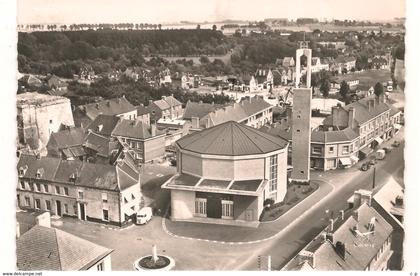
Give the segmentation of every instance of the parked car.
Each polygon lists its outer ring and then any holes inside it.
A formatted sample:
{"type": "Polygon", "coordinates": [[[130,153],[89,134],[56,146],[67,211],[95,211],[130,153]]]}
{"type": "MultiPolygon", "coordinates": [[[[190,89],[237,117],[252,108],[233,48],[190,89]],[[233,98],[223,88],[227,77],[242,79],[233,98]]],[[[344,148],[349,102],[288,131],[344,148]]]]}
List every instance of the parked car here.
{"type": "Polygon", "coordinates": [[[363,163],[361,167],[362,172],[363,171],[367,171],[370,167],[370,165],[367,161],[366,163],[363,163]]]}
{"type": "Polygon", "coordinates": [[[136,224],[141,225],[145,224],[150,221],[153,215],[152,208],[150,207],[144,207],[138,211],[136,215],[136,224]]]}
{"type": "Polygon", "coordinates": [[[381,160],[385,158],[385,154],[386,156],[385,150],[384,150],[380,149],[382,150],[377,150],[375,156],[377,160],[381,160]]]}
{"type": "Polygon", "coordinates": [[[399,147],[400,146],[400,142],[396,140],[395,140],[392,145],[394,147],[399,147]]]}

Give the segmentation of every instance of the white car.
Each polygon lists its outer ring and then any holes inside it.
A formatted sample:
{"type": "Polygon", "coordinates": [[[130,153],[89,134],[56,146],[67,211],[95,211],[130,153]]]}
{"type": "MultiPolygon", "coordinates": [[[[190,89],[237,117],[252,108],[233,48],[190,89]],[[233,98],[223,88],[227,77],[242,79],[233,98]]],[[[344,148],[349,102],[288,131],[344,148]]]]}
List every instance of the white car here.
{"type": "Polygon", "coordinates": [[[142,225],[145,224],[150,221],[153,215],[151,207],[143,207],[142,209],[137,212],[136,217],[136,224],[142,225]]]}

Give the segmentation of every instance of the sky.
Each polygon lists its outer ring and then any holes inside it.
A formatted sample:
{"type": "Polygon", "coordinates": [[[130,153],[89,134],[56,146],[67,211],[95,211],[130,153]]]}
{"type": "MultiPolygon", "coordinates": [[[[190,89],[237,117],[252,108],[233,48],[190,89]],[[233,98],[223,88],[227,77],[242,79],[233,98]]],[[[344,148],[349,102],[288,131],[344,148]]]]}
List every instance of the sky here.
{"type": "Polygon", "coordinates": [[[126,22],[133,23],[173,23],[183,20],[197,22],[207,21],[212,22],[228,19],[245,20],[262,20],[266,18],[285,18],[294,19],[300,17],[314,17],[320,19],[325,18],[367,20],[386,20],[405,16],[405,0],[152,0],[30,0],[18,0],[18,24],[39,23],[120,23],[126,22]]]}

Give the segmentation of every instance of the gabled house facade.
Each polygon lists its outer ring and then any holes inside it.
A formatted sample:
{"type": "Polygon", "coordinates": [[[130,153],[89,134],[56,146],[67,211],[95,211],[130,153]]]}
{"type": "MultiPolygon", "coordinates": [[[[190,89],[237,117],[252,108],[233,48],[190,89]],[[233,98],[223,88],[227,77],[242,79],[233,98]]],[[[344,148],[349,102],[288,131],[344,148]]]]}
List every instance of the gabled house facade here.
{"type": "Polygon", "coordinates": [[[21,155],[17,165],[18,178],[17,195],[18,208],[25,209],[47,211],[53,215],[74,217],[78,219],[122,226],[132,219],[139,209],[141,197],[140,188],[140,175],[136,168],[124,160],[117,160],[115,166],[89,163],[78,160],[69,161],[51,157],[39,157],[28,155],[21,155]]]}

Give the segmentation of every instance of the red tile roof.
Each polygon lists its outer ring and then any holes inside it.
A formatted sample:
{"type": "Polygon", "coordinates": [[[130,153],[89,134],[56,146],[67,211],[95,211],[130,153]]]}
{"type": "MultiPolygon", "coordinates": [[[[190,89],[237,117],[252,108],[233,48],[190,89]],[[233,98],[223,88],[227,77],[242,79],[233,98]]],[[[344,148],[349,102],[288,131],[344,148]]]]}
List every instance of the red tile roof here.
{"type": "Polygon", "coordinates": [[[287,146],[288,142],[284,139],[267,134],[245,125],[233,121],[229,121],[218,125],[186,136],[177,141],[178,146],[182,149],[203,154],[224,155],[228,155],[232,156],[243,155],[262,154],[282,149],[287,146]]]}

